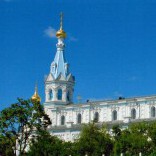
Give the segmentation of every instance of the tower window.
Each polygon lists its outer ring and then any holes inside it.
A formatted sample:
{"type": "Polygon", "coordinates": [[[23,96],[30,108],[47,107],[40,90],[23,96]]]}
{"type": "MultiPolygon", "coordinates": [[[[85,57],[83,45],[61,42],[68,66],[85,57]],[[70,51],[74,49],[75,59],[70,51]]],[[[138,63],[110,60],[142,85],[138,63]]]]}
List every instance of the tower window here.
{"type": "Polygon", "coordinates": [[[69,66],[66,62],[65,65],[65,69],[67,76],[69,72],[69,66]]]}
{"type": "Polygon", "coordinates": [[[61,116],[61,125],[65,125],[65,116],[63,116],[65,115],[61,116]]]}
{"type": "Polygon", "coordinates": [[[55,73],[56,67],[57,67],[56,63],[53,62],[51,68],[51,72],[54,73],[55,73]]]}
{"type": "Polygon", "coordinates": [[[49,92],[49,100],[52,100],[53,98],[53,93],[51,89],[49,92]]]}
{"type": "Polygon", "coordinates": [[[67,101],[70,101],[70,94],[68,90],[67,95],[67,101]]]}
{"type": "Polygon", "coordinates": [[[152,107],[151,108],[151,117],[155,117],[156,115],[156,110],[154,106],[152,107]]]}
{"type": "Polygon", "coordinates": [[[94,122],[98,122],[99,120],[99,113],[97,111],[94,115],[94,122]]]}
{"type": "Polygon", "coordinates": [[[112,119],[113,121],[117,120],[117,111],[115,109],[112,113],[112,119]]]}
{"type": "Polygon", "coordinates": [[[55,70],[55,66],[56,65],[52,66],[52,71],[54,74],[55,70]]]}
{"type": "Polygon", "coordinates": [[[131,111],[131,117],[132,119],[136,119],[136,110],[133,108],[131,111]]]}
{"type": "Polygon", "coordinates": [[[59,89],[58,92],[58,100],[62,100],[62,89],[59,89]]]}
{"type": "Polygon", "coordinates": [[[81,124],[82,119],[81,114],[78,114],[77,119],[77,123],[80,124],[81,124]]]}

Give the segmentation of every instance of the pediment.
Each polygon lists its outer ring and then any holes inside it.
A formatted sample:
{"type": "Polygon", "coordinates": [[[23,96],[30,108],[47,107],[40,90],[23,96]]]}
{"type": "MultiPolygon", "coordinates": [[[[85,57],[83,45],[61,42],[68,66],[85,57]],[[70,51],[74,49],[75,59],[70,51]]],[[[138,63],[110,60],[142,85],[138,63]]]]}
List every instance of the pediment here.
{"type": "Polygon", "coordinates": [[[48,76],[46,81],[53,81],[54,79],[53,75],[50,73],[48,76]]]}
{"type": "Polygon", "coordinates": [[[74,78],[71,73],[67,76],[67,81],[71,81],[74,82],[75,81],[74,78]]]}
{"type": "Polygon", "coordinates": [[[62,74],[61,72],[56,80],[66,81],[65,77],[62,75],[62,74]]]}

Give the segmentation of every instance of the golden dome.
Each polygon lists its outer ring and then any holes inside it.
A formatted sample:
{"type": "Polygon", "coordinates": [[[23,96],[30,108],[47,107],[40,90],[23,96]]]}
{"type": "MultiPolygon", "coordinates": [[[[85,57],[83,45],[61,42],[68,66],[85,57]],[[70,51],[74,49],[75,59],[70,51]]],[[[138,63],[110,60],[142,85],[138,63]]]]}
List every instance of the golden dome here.
{"type": "Polygon", "coordinates": [[[31,98],[31,100],[37,102],[41,102],[41,99],[39,95],[38,94],[38,89],[36,85],[34,94],[31,98]]]}
{"type": "Polygon", "coordinates": [[[57,31],[56,34],[57,38],[66,38],[66,34],[63,29],[61,29],[57,31]]]}
{"type": "Polygon", "coordinates": [[[63,29],[63,13],[61,13],[60,16],[60,28],[56,33],[57,38],[66,38],[66,34],[64,30],[63,29]]]}

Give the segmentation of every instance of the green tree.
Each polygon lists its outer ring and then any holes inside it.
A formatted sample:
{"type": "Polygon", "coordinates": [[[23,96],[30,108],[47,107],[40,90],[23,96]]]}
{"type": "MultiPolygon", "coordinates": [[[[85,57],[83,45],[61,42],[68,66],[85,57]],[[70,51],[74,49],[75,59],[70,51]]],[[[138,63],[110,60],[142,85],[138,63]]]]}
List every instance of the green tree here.
{"type": "MultiPolygon", "coordinates": [[[[3,156],[14,156],[14,153],[13,148],[10,147],[13,147],[12,141],[6,137],[2,135],[0,135],[0,155],[3,156]]],[[[12,139],[13,141],[13,138],[12,139]]]]}
{"type": "Polygon", "coordinates": [[[79,156],[79,154],[77,154],[76,147],[76,143],[74,142],[62,142],[62,151],[60,156],[70,156],[68,155],[75,156],[79,156]]]}
{"type": "Polygon", "coordinates": [[[148,140],[149,136],[148,135],[148,126],[147,122],[140,122],[142,123],[138,123],[132,124],[130,125],[129,130],[131,134],[131,153],[136,154],[134,155],[138,155],[139,151],[140,152],[144,153],[144,155],[149,155],[151,144],[150,140],[149,142],[148,140]]]}
{"type": "Polygon", "coordinates": [[[154,121],[155,122],[148,123],[148,131],[149,141],[151,141],[152,147],[156,152],[156,122],[154,121]]]}
{"type": "Polygon", "coordinates": [[[27,154],[29,156],[40,156],[38,155],[47,156],[59,156],[61,155],[62,147],[62,141],[56,137],[55,136],[51,136],[46,130],[39,130],[31,140],[31,142],[29,150],[27,154]]]}
{"type": "Polygon", "coordinates": [[[5,109],[0,112],[0,133],[2,140],[1,138],[2,141],[4,137],[6,139],[6,143],[4,143],[1,145],[2,149],[4,145],[5,148],[8,143],[8,148],[13,148],[14,155],[16,155],[17,150],[21,156],[22,155],[25,153],[25,149],[27,148],[29,143],[29,139],[34,132],[40,129],[45,128],[51,123],[50,120],[47,115],[46,115],[42,106],[39,101],[34,101],[28,100],[18,99],[17,103],[13,104],[8,108],[5,109]],[[8,139],[10,141],[7,143],[8,139]]]}
{"type": "Polygon", "coordinates": [[[147,139],[149,138],[148,133],[148,128],[146,123],[142,122],[143,123],[139,123],[131,124],[128,129],[121,130],[120,128],[119,132],[120,130],[120,134],[117,138],[115,134],[114,141],[114,155],[120,155],[120,153],[124,153],[127,156],[133,155],[136,156],[141,152],[145,154],[145,155],[149,155],[151,148],[151,142],[147,139]]]}
{"type": "Polygon", "coordinates": [[[87,125],[84,125],[82,130],[80,134],[80,138],[78,140],[76,144],[76,150],[78,155],[82,155],[84,156],[86,154],[89,156],[101,156],[102,154],[109,155],[111,155],[110,154],[112,150],[113,146],[110,135],[106,132],[105,127],[104,127],[101,129],[97,127],[94,123],[91,123],[87,125]]]}
{"type": "Polygon", "coordinates": [[[31,140],[31,142],[29,150],[27,154],[25,155],[30,156],[40,156],[38,155],[47,156],[67,156],[71,155],[73,156],[77,156],[75,150],[75,143],[69,142],[65,142],[59,139],[58,137],[51,135],[50,134],[48,131],[44,130],[41,130],[36,133],[36,134],[31,140]]]}

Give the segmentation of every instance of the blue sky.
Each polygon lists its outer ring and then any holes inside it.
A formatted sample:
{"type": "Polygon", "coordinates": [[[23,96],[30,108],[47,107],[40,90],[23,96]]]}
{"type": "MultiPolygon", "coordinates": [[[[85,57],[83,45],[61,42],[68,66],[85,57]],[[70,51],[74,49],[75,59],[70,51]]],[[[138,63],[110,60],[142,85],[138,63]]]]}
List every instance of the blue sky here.
{"type": "Polygon", "coordinates": [[[66,40],[66,49],[65,53],[67,61],[69,62],[71,71],[76,78],[74,98],[77,103],[77,96],[80,95],[84,101],[88,99],[96,100],[107,99],[115,99],[119,96],[130,97],[156,94],[156,6],[156,0],[75,0],[59,0],[55,1],[51,0],[0,0],[0,88],[0,105],[1,109],[15,102],[18,97],[26,99],[33,95],[35,82],[38,81],[39,93],[44,103],[44,76],[49,73],[50,65],[54,57],[56,50],[56,44],[57,40],[54,35],[55,31],[59,28],[59,14],[62,10],[64,14],[64,28],[68,36],[66,40]]]}

